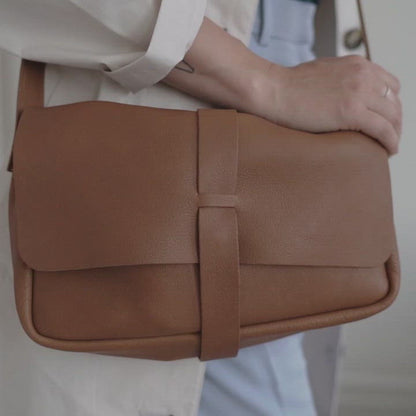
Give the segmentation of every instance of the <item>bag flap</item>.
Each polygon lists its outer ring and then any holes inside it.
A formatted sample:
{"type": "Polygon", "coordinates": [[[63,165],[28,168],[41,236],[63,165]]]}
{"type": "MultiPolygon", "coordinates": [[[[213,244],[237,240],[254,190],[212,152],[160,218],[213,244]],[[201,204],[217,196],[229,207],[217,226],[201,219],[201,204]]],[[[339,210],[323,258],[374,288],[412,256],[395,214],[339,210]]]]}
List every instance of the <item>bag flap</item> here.
{"type": "MultiPolygon", "coordinates": [[[[17,244],[21,259],[34,270],[49,271],[128,265],[198,263],[197,115],[195,111],[164,109],[105,102],[86,102],[46,108],[29,108],[22,114],[16,134],[13,151],[17,244]]],[[[394,229],[390,180],[387,153],[376,141],[360,133],[347,131],[323,134],[312,134],[280,127],[262,118],[238,112],[239,148],[236,210],[238,221],[240,260],[241,264],[372,267],[383,264],[392,253],[394,242],[394,229]]]]}

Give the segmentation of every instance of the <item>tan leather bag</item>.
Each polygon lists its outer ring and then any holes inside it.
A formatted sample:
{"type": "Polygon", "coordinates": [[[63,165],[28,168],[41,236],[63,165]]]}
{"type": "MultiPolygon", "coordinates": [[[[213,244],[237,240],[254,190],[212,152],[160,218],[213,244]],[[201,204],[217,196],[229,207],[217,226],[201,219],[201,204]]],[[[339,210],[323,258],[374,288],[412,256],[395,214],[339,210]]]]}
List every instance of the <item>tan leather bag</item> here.
{"type": "Polygon", "coordinates": [[[378,142],[361,133],[344,131],[324,134],[312,134],[282,127],[259,117],[229,109],[174,110],[94,101],[43,108],[43,64],[23,60],[18,101],[18,122],[13,146],[9,212],[17,310],[22,325],[28,336],[39,344],[55,349],[163,360],[197,357],[204,360],[235,356],[240,348],[269,341],[297,332],[349,322],[369,317],[387,308],[398,295],[400,277],[387,152],[378,142]]]}

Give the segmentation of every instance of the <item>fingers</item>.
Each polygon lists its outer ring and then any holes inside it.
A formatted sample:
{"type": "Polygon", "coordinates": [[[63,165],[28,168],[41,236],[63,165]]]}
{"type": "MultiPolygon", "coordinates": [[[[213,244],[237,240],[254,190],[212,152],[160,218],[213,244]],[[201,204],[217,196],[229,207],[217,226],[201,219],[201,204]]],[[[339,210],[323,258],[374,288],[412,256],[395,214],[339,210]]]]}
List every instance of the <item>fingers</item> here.
{"type": "Polygon", "coordinates": [[[348,55],[341,58],[342,59],[349,64],[354,86],[360,88],[376,88],[375,92],[382,96],[386,90],[386,85],[390,87],[391,91],[396,94],[399,94],[401,87],[399,79],[381,66],[359,55],[348,55]]]}
{"type": "Polygon", "coordinates": [[[344,116],[349,125],[355,129],[362,131],[380,142],[391,155],[397,153],[402,129],[402,108],[400,99],[398,95],[401,87],[398,78],[377,64],[357,55],[353,55],[344,59],[349,65],[349,75],[347,83],[348,89],[346,96],[344,116]]]}
{"type": "Polygon", "coordinates": [[[387,84],[395,94],[399,94],[401,87],[401,85],[399,79],[394,75],[386,70],[381,66],[373,62],[369,62],[370,66],[377,72],[380,77],[380,78],[384,80],[385,84],[387,84]]]}
{"type": "Polygon", "coordinates": [[[398,152],[399,137],[392,123],[378,113],[371,110],[361,111],[358,116],[357,120],[360,131],[364,132],[378,141],[385,147],[389,154],[393,155],[398,152]]]}
{"type": "Polygon", "coordinates": [[[397,89],[397,85],[393,87],[392,86],[391,82],[384,77],[379,74],[374,74],[370,76],[367,82],[367,90],[372,93],[379,97],[386,98],[393,101],[397,102],[399,93],[397,89]],[[387,91],[387,87],[389,88],[387,91]]]}
{"type": "Polygon", "coordinates": [[[401,133],[402,125],[402,121],[401,106],[400,101],[395,93],[391,93],[388,97],[382,97],[372,94],[365,98],[366,103],[368,109],[380,115],[386,119],[394,128],[398,137],[400,137],[401,133]]]}

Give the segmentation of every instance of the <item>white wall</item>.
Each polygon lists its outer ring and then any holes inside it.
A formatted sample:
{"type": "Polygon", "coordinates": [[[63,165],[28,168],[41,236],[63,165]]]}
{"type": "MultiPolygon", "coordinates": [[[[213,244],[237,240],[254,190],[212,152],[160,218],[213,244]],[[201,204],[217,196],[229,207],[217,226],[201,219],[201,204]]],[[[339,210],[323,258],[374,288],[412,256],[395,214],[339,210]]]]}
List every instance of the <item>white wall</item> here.
{"type": "Polygon", "coordinates": [[[400,78],[402,85],[401,95],[404,113],[404,125],[400,153],[391,158],[391,167],[395,218],[402,268],[402,279],[400,292],[395,302],[385,311],[367,319],[346,325],[343,332],[344,353],[341,368],[341,385],[339,411],[339,416],[416,416],[416,236],[416,47],[416,0],[362,0],[373,61],[381,65],[400,78]]]}

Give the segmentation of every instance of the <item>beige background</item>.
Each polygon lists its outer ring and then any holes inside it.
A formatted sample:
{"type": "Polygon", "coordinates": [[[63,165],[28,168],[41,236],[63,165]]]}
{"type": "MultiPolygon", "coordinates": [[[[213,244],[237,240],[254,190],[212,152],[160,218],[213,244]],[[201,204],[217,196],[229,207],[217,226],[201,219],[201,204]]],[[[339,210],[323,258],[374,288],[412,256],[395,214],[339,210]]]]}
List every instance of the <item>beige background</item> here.
{"type": "Polygon", "coordinates": [[[380,64],[400,78],[402,85],[401,95],[404,113],[404,124],[400,152],[391,159],[391,168],[396,226],[402,266],[402,281],[399,295],[395,303],[382,313],[365,320],[346,325],[343,329],[344,354],[341,363],[341,384],[339,410],[339,416],[416,416],[416,273],[416,141],[415,137],[416,127],[415,111],[416,107],[416,2],[412,0],[362,0],[373,61],[380,64]]]}

